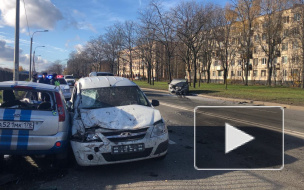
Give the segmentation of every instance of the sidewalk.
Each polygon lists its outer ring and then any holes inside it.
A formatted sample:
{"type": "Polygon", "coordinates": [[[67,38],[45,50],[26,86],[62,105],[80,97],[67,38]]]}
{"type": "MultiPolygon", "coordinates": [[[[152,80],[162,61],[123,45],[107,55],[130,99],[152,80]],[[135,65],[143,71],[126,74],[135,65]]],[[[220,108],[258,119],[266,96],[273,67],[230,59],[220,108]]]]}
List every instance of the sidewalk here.
{"type": "MultiPolygon", "coordinates": [[[[211,96],[209,95],[198,94],[197,96],[206,98],[222,100],[226,101],[241,102],[247,102],[255,105],[268,106],[280,106],[286,109],[296,110],[300,111],[304,111],[304,106],[298,106],[283,104],[271,102],[256,101],[243,99],[228,98],[222,97],[211,96]]],[[[161,92],[170,93],[166,90],[161,90],[149,88],[141,88],[142,90],[146,90],[157,91],[161,92]]]]}

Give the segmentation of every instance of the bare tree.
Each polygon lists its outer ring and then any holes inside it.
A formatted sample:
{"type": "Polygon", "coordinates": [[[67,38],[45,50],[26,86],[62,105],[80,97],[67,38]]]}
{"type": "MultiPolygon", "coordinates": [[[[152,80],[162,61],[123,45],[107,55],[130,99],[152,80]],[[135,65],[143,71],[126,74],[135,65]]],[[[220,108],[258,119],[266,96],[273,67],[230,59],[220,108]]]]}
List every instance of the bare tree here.
{"type": "Polygon", "coordinates": [[[268,72],[267,79],[267,84],[271,87],[272,80],[272,76],[274,69],[274,60],[279,56],[281,42],[284,41],[285,36],[283,34],[283,26],[282,17],[283,11],[286,7],[285,1],[281,0],[280,1],[274,0],[262,0],[261,5],[261,13],[263,17],[260,24],[256,23],[257,27],[256,27],[258,34],[255,35],[255,39],[256,37],[260,43],[260,47],[265,54],[267,58],[267,68],[268,72]]]}
{"type": "Polygon", "coordinates": [[[62,74],[64,69],[64,67],[61,63],[63,62],[60,60],[56,60],[52,65],[47,68],[49,69],[47,69],[49,73],[51,73],[62,74]]]}
{"type": "Polygon", "coordinates": [[[105,59],[104,50],[103,52],[104,44],[104,39],[102,35],[101,35],[96,38],[89,41],[86,45],[86,47],[84,51],[86,51],[90,58],[91,58],[92,62],[92,66],[95,71],[100,71],[102,66],[102,64],[105,59]]]}
{"type": "Polygon", "coordinates": [[[226,88],[227,90],[227,83],[228,71],[229,67],[234,60],[235,56],[236,56],[237,46],[233,45],[231,40],[234,27],[237,18],[237,14],[235,11],[231,10],[231,8],[229,4],[228,3],[224,9],[220,8],[217,9],[215,15],[219,15],[213,19],[217,20],[219,26],[215,29],[214,34],[215,32],[216,48],[217,46],[216,55],[219,60],[220,60],[224,73],[223,77],[226,88]]]}
{"type": "Polygon", "coordinates": [[[192,1],[190,2],[183,2],[175,7],[173,10],[173,16],[175,23],[176,29],[176,33],[179,40],[183,43],[185,47],[181,46],[179,53],[181,52],[180,56],[187,66],[188,80],[191,81],[191,64],[192,62],[194,76],[193,81],[193,86],[195,89],[197,77],[197,61],[200,50],[201,51],[203,43],[202,43],[206,36],[201,34],[203,30],[211,30],[207,26],[207,22],[210,17],[210,13],[213,9],[212,3],[205,7],[201,4],[192,1]]]}
{"type": "Polygon", "coordinates": [[[121,23],[117,23],[112,26],[108,27],[104,36],[105,41],[103,49],[105,57],[106,57],[110,65],[110,69],[113,74],[116,69],[116,74],[119,75],[120,75],[119,70],[119,60],[120,52],[122,51],[123,47],[123,33],[122,29],[123,27],[121,23]]]}
{"type": "Polygon", "coordinates": [[[294,45],[298,47],[300,51],[299,54],[301,65],[301,88],[304,89],[304,0],[295,0],[293,1],[294,5],[293,13],[292,26],[293,26],[291,30],[292,30],[292,36],[294,45]]]}
{"type": "Polygon", "coordinates": [[[239,22],[238,26],[239,25],[241,39],[240,41],[242,50],[242,57],[245,61],[245,85],[248,85],[249,65],[250,58],[252,57],[252,42],[251,40],[253,35],[253,31],[252,29],[254,21],[260,14],[260,4],[261,0],[231,0],[233,6],[238,16],[237,22],[238,20],[239,22]]]}
{"type": "Polygon", "coordinates": [[[172,19],[172,15],[169,11],[165,11],[162,9],[162,5],[159,1],[155,0],[157,1],[151,1],[149,5],[145,10],[141,12],[141,18],[148,12],[152,15],[152,19],[146,20],[148,19],[141,19],[141,20],[145,25],[149,24],[151,27],[155,32],[155,40],[160,43],[164,46],[164,50],[166,57],[165,62],[169,81],[173,80],[172,79],[172,70],[171,66],[172,58],[174,57],[175,49],[177,43],[176,42],[175,36],[176,36],[174,28],[174,22],[172,19]]]}
{"type": "Polygon", "coordinates": [[[133,21],[125,21],[125,23],[123,25],[122,33],[123,41],[122,46],[125,50],[127,52],[128,58],[128,59],[123,60],[126,61],[129,63],[129,68],[130,74],[129,76],[132,80],[133,78],[133,68],[132,70],[133,63],[133,59],[135,55],[135,47],[137,39],[136,30],[137,32],[137,26],[135,22],[133,21]]]}
{"type": "Polygon", "coordinates": [[[76,75],[77,77],[86,76],[87,76],[89,72],[91,69],[91,65],[90,63],[91,61],[86,51],[81,51],[83,52],[72,52],[69,57],[69,59],[67,62],[67,73],[76,75]]]}

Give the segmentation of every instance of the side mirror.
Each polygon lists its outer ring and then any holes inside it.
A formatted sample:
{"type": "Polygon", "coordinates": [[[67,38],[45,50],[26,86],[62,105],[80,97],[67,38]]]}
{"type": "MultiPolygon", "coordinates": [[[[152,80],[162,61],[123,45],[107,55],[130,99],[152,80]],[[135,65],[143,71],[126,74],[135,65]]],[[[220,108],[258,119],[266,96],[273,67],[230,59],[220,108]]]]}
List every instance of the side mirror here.
{"type": "Polygon", "coordinates": [[[72,109],[72,102],[71,101],[68,101],[66,102],[67,110],[70,112],[74,111],[72,109]]]}
{"type": "Polygon", "coordinates": [[[157,100],[152,100],[152,106],[157,107],[155,106],[159,106],[159,101],[157,100]]]}

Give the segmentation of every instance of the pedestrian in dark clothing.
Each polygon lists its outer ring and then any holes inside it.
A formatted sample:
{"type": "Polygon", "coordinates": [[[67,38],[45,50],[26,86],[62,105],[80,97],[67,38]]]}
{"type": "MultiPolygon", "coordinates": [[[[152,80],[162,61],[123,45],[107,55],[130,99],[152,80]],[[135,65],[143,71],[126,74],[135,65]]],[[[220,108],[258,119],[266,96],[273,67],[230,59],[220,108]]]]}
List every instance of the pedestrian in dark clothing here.
{"type": "Polygon", "coordinates": [[[47,78],[47,74],[48,73],[44,72],[42,78],[40,78],[38,82],[40,83],[49,84],[50,84],[50,80],[47,78]]]}
{"type": "Polygon", "coordinates": [[[37,80],[37,73],[33,74],[31,81],[32,82],[37,82],[38,78],[37,80]]]}

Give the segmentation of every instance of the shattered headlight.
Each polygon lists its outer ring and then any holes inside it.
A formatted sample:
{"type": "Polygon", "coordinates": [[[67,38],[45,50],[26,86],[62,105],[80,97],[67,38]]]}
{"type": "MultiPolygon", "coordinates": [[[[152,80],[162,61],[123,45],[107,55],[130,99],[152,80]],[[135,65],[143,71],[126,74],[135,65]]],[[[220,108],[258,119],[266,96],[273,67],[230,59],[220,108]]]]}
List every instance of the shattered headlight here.
{"type": "Polygon", "coordinates": [[[86,140],[86,141],[90,142],[91,141],[100,141],[101,142],[102,141],[98,135],[97,134],[89,133],[88,135],[87,133],[86,140]]]}
{"type": "Polygon", "coordinates": [[[153,130],[151,136],[151,138],[163,135],[163,134],[167,133],[167,128],[164,122],[162,121],[164,120],[160,120],[156,122],[152,125],[154,125],[153,130]]]}

